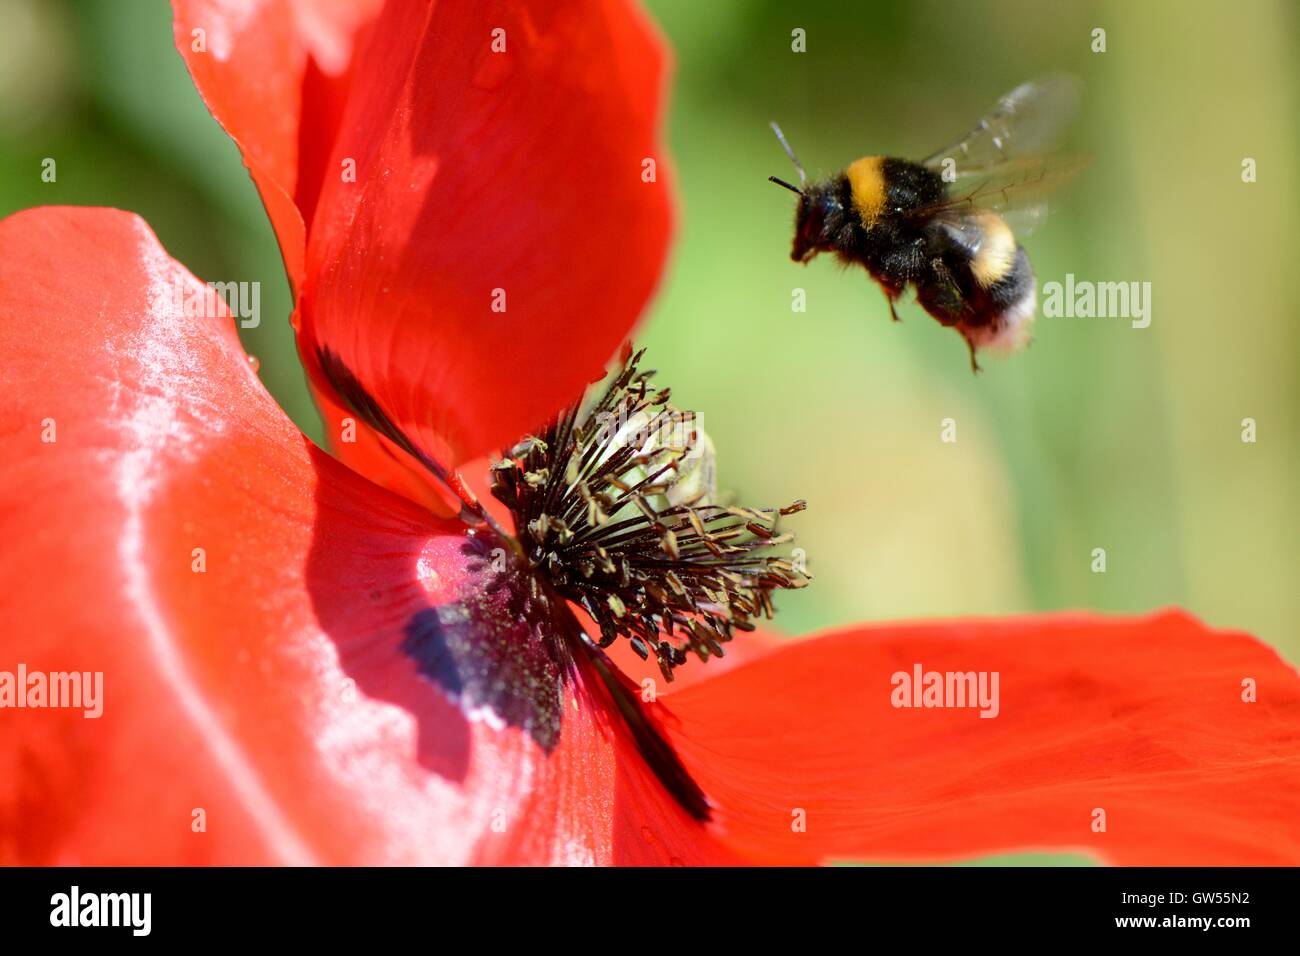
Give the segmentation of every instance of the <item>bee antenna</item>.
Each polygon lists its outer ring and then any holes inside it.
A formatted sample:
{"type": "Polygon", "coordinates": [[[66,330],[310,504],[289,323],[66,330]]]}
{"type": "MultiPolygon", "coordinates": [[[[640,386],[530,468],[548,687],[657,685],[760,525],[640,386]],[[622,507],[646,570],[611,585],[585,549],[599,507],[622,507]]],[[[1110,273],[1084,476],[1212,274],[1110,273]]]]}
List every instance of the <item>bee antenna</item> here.
{"type": "MultiPolygon", "coordinates": [[[[795,167],[799,174],[800,182],[800,186],[806,185],[807,177],[804,169],[786,139],[780,127],[775,121],[771,121],[770,126],[787,155],[795,167]]],[[[798,192],[801,190],[794,190],[798,192]]]]}
{"type": "Polygon", "coordinates": [[[768,176],[769,181],[774,183],[802,196],[803,194],[802,190],[787,182],[775,176],[768,176]]]}

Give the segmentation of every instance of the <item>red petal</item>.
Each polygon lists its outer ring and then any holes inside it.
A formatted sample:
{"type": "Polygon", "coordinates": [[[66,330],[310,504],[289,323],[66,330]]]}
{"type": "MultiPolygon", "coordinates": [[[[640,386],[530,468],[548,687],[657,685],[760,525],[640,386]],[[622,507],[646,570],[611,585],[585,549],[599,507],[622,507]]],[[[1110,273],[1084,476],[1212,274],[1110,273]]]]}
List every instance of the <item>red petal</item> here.
{"type": "Polygon", "coordinates": [[[828,859],[935,860],[1015,850],[1071,850],[1125,865],[1300,864],[1300,678],[1273,650],[1244,634],[1212,631],[1180,612],[1140,619],[1107,619],[1084,615],[875,627],[809,640],[676,694],[668,705],[680,722],[673,736],[686,764],[719,807],[718,830],[728,846],[762,861],[811,863],[828,859]],[[982,720],[974,709],[894,708],[891,676],[919,664],[928,672],[1000,672],[1000,714],[982,720]],[[1243,680],[1256,682],[1258,702],[1243,702],[1243,680]],[[1096,808],[1105,811],[1106,832],[1092,832],[1096,808]],[[806,812],[806,832],[792,831],[797,809],[806,812]]]}
{"type": "Polygon", "coordinates": [[[173,0],[175,41],[208,108],[238,146],[265,205],[278,238],[290,281],[296,291],[302,284],[306,243],[304,221],[310,222],[346,94],[353,47],[362,26],[376,14],[379,0],[173,0]]]}
{"type": "Polygon", "coordinates": [[[435,4],[389,3],[360,55],[311,234],[299,342],[310,369],[320,349],[332,351],[368,394],[425,451],[451,464],[510,444],[579,396],[627,335],[657,281],[668,241],[671,202],[657,133],[666,56],[643,16],[631,4],[584,0],[567,3],[508,4],[447,0],[435,4]],[[645,159],[657,161],[656,182],[641,179],[645,159]],[[494,30],[504,30],[505,52],[493,52],[494,30]],[[357,181],[344,181],[343,169],[354,162],[357,181]]]}
{"type": "Polygon", "coordinates": [[[0,350],[7,356],[0,405],[10,464],[0,474],[7,546],[0,553],[0,658],[6,670],[103,672],[103,716],[87,719],[79,709],[5,709],[0,751],[0,863],[136,864],[314,862],[695,862],[725,858],[652,779],[585,679],[566,685],[560,743],[548,757],[524,721],[537,713],[519,693],[493,704],[505,728],[467,717],[444,691],[455,680],[467,699],[477,674],[529,687],[544,669],[512,612],[518,583],[485,572],[482,550],[460,525],[435,519],[407,500],[384,492],[309,445],[276,407],[249,368],[229,317],[186,317],[176,308],[176,288],[192,291],[198,282],[167,256],[141,219],[110,209],[41,209],[0,221],[0,350]],[[425,644],[400,650],[433,611],[441,627],[417,633],[425,644]],[[196,574],[194,548],[203,548],[204,571],[196,574]],[[191,827],[202,809],[206,830],[191,827]]]}
{"type": "MultiPolygon", "coordinates": [[[[339,460],[381,486],[411,499],[439,515],[449,517],[459,513],[460,501],[453,498],[449,489],[442,487],[422,464],[375,429],[355,411],[340,404],[328,382],[323,379],[319,364],[314,355],[303,354],[309,383],[317,405],[330,449],[339,460]]],[[[508,517],[504,526],[510,526],[508,517]]]]}

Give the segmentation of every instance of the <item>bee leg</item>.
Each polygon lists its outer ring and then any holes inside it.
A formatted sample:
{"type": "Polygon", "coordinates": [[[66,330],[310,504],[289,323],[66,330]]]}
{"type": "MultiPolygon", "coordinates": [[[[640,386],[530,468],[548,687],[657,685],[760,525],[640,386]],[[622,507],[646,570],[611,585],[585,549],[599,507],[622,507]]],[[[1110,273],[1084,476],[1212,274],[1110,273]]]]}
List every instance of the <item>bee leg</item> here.
{"type": "Polygon", "coordinates": [[[901,320],[897,314],[895,308],[895,301],[898,295],[886,289],[885,293],[891,317],[894,322],[900,322],[901,320]]]}
{"type": "Polygon", "coordinates": [[[953,275],[941,258],[933,258],[930,263],[931,284],[936,293],[935,298],[943,311],[953,316],[954,320],[963,312],[964,305],[962,293],[953,275]]]}
{"type": "Polygon", "coordinates": [[[968,347],[970,360],[971,369],[973,374],[977,374],[982,371],[981,366],[978,364],[976,356],[976,348],[973,342],[970,338],[962,335],[968,347]]]}

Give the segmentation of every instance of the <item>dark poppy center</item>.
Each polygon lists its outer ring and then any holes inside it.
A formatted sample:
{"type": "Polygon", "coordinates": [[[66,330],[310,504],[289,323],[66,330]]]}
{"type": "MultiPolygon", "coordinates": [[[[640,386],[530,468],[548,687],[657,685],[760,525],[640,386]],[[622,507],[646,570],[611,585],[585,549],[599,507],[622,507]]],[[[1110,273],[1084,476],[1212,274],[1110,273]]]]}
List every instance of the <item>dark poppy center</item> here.
{"type": "Polygon", "coordinates": [[[572,668],[571,643],[578,629],[571,613],[512,563],[502,563],[496,537],[470,531],[460,549],[469,561],[469,573],[458,599],[419,611],[407,622],[401,650],[415,661],[420,674],[441,687],[467,711],[485,710],[490,718],[524,730],[548,753],[559,741],[563,707],[562,685],[572,668]]]}

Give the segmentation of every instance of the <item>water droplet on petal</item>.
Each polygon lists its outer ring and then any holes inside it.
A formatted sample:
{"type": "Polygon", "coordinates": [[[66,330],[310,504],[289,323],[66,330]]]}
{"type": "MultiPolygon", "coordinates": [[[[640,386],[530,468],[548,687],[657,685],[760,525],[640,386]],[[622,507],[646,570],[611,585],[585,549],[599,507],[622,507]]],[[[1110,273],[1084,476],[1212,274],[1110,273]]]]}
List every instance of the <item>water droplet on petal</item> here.
{"type": "Polygon", "coordinates": [[[255,355],[249,354],[247,356],[247,360],[250,367],[255,374],[260,370],[260,360],[255,355]]]}

